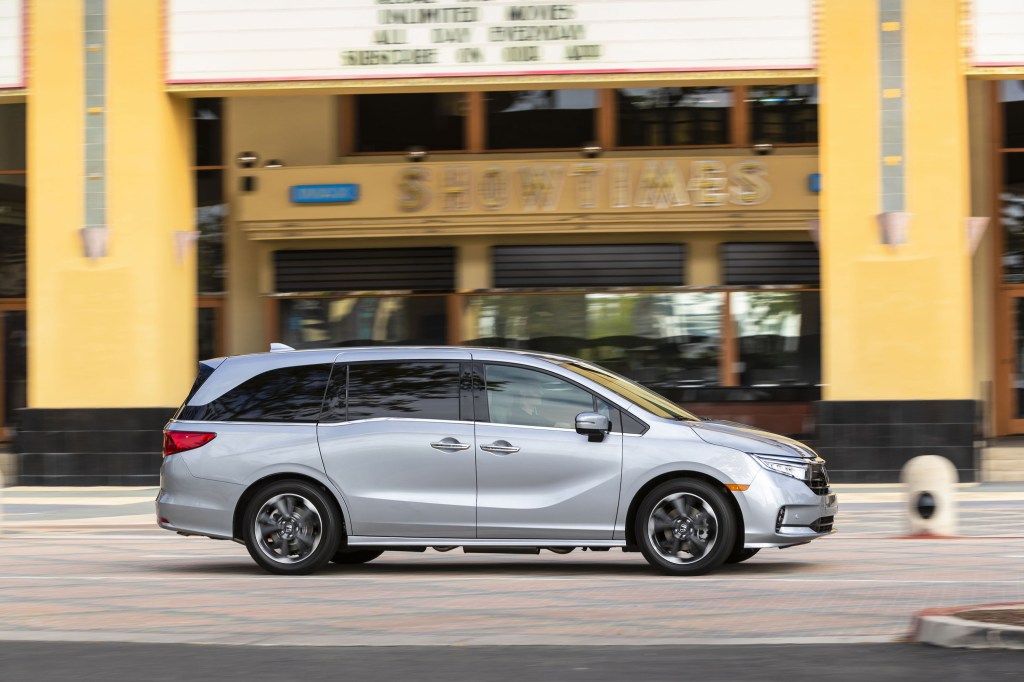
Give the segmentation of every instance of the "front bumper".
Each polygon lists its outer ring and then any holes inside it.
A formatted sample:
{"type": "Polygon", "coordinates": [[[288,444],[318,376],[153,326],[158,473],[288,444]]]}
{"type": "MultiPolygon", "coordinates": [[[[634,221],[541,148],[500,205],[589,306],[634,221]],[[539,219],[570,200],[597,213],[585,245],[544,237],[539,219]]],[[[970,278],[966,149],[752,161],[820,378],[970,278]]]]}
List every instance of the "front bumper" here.
{"type": "Polygon", "coordinates": [[[830,489],[826,494],[818,495],[803,482],[784,475],[768,471],[761,471],[755,478],[747,490],[736,494],[736,498],[743,512],[745,532],[744,548],[784,547],[802,544],[835,532],[834,521],[839,509],[837,494],[830,489]]]}

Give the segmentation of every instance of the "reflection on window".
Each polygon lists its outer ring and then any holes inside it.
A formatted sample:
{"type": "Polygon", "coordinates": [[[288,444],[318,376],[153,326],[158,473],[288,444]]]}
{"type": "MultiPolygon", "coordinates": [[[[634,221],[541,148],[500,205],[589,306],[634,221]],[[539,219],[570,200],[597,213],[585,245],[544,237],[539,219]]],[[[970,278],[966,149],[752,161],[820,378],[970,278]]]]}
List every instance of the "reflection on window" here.
{"type": "Polygon", "coordinates": [[[818,143],[818,107],[817,86],[811,83],[801,85],[777,85],[751,86],[747,92],[747,101],[750,107],[751,139],[754,143],[818,143]]]}
{"type": "Polygon", "coordinates": [[[459,363],[403,362],[377,363],[358,363],[349,365],[347,393],[347,419],[351,421],[376,418],[407,418],[457,421],[460,417],[459,363]]]}
{"type": "Polygon", "coordinates": [[[719,383],[720,335],[724,293],[685,292],[681,293],[616,293],[517,295],[477,295],[469,297],[464,320],[467,343],[471,345],[521,348],[563,354],[586,359],[649,386],[665,388],[715,385],[719,383]]]}
{"type": "Polygon", "coordinates": [[[194,125],[195,148],[194,153],[194,166],[223,166],[222,141],[222,133],[221,100],[217,98],[200,98],[192,101],[192,118],[194,125]]]}
{"type": "Polygon", "coordinates": [[[460,93],[416,93],[409,94],[360,95],[356,97],[356,126],[355,151],[367,153],[405,151],[412,146],[420,146],[430,150],[464,150],[465,112],[465,96],[460,93]]]}
{"type": "Polygon", "coordinates": [[[314,422],[318,419],[331,365],[319,364],[279,368],[265,372],[247,380],[204,405],[185,405],[177,418],[187,420],[261,422],[314,422]]]}
{"type": "Polygon", "coordinates": [[[730,304],[739,350],[740,384],[747,386],[812,385],[820,383],[820,296],[815,292],[792,292],[761,291],[757,292],[735,292],[731,294],[730,304]]]}
{"type": "Polygon", "coordinates": [[[575,418],[580,412],[594,412],[594,398],[590,393],[554,376],[531,370],[499,365],[489,365],[485,368],[487,403],[490,421],[501,424],[566,428],[575,428],[575,418]]]}
{"type": "Polygon", "coordinates": [[[280,304],[280,323],[279,334],[283,342],[296,348],[332,346],[365,346],[395,344],[445,344],[447,328],[446,301],[444,296],[385,297],[356,297],[337,299],[281,299],[280,304]]]}
{"type": "MultiPolygon", "coordinates": [[[[26,197],[25,174],[7,174],[0,176],[0,297],[13,297],[22,298],[26,296],[26,197]]],[[[0,171],[26,171],[25,121],[26,109],[24,104],[2,104],[0,108],[0,171]]]]}
{"type": "Polygon", "coordinates": [[[0,297],[13,297],[22,298],[26,296],[26,189],[24,185],[24,176],[16,175],[2,175],[0,179],[0,297]]]}
{"type": "Polygon", "coordinates": [[[705,145],[725,145],[730,143],[729,115],[732,104],[732,89],[723,87],[695,87],[691,88],[641,88],[616,90],[618,130],[617,143],[619,147],[705,145]]]}
{"type": "Polygon", "coordinates": [[[26,407],[26,382],[27,372],[26,355],[27,343],[25,311],[0,312],[0,327],[3,331],[3,355],[2,378],[3,401],[4,413],[0,419],[0,424],[12,425],[16,423],[17,410],[26,407]]]}
{"type": "Polygon", "coordinates": [[[1004,283],[1024,283],[1024,152],[1004,153],[1004,183],[1000,198],[1001,202],[1000,217],[1005,233],[1003,260],[1004,283]]]}
{"type": "Polygon", "coordinates": [[[487,140],[486,147],[491,150],[510,149],[532,149],[579,148],[595,139],[595,114],[597,106],[596,90],[534,90],[526,91],[486,92],[487,140]]]}
{"type": "Polygon", "coordinates": [[[1007,148],[1024,149],[1024,81],[1000,81],[999,86],[1000,100],[1002,104],[1003,134],[1002,147],[1007,148]]]}
{"type": "Polygon", "coordinates": [[[197,201],[196,214],[196,228],[199,232],[198,247],[197,290],[201,293],[218,293],[225,291],[224,282],[225,277],[223,239],[224,229],[227,212],[227,204],[223,199],[223,170],[202,170],[195,173],[197,201]]]}

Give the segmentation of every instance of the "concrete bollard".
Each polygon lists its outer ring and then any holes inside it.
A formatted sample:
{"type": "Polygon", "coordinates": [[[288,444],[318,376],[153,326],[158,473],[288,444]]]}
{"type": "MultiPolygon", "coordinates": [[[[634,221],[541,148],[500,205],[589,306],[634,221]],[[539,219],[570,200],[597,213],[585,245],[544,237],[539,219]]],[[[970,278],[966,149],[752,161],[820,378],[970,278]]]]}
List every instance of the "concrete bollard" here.
{"type": "Polygon", "coordinates": [[[955,494],[955,487],[958,481],[958,475],[954,466],[949,460],[940,456],[927,455],[913,458],[906,463],[901,472],[901,483],[905,486],[906,506],[910,535],[950,536],[956,534],[957,517],[955,494]]]}

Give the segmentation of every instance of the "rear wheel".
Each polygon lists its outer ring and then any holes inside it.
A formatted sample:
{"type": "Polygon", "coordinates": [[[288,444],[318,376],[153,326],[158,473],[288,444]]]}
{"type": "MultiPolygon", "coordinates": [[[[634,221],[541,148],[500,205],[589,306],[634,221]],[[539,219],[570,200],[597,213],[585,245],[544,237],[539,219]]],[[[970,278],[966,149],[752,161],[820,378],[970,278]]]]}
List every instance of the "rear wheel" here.
{"type": "Polygon", "coordinates": [[[344,548],[337,551],[331,560],[333,563],[345,565],[353,565],[367,563],[377,558],[383,554],[385,550],[359,549],[350,549],[344,548]]]}
{"type": "Polygon", "coordinates": [[[722,492],[705,482],[691,479],[677,479],[658,486],[645,497],[639,508],[635,521],[634,531],[641,551],[650,564],[667,574],[684,576],[701,575],[721,566],[730,555],[735,541],[736,523],[733,510],[722,492]]]}
{"type": "Polygon", "coordinates": [[[260,490],[251,500],[244,515],[243,538],[253,560],[269,572],[280,574],[308,574],[324,566],[334,555],[340,540],[341,525],[339,513],[333,503],[319,487],[301,480],[287,480],[273,483],[260,490]]]}

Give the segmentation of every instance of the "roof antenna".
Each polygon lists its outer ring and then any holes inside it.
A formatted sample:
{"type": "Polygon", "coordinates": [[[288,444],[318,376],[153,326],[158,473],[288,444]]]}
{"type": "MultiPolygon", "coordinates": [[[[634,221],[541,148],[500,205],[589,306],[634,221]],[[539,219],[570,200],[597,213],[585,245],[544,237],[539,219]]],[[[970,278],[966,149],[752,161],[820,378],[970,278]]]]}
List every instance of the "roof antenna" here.
{"type": "Polygon", "coordinates": [[[288,345],[281,343],[274,342],[270,344],[270,352],[281,352],[294,351],[295,349],[288,345]]]}

